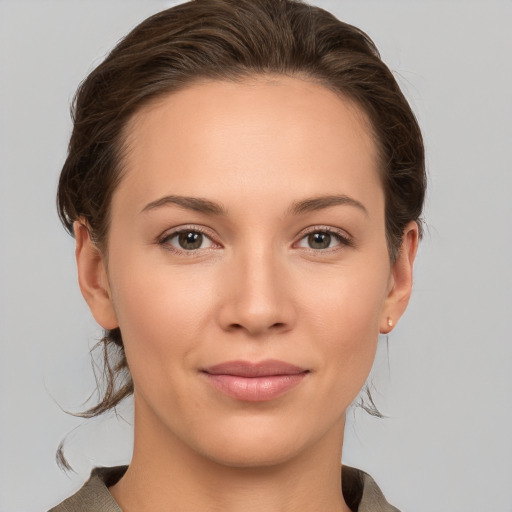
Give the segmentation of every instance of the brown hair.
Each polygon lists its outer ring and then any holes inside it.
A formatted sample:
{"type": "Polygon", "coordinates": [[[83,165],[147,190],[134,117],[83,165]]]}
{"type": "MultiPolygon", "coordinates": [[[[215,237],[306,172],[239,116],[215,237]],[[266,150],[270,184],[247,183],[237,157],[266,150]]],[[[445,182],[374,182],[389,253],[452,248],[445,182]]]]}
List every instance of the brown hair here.
{"type": "MultiPolygon", "coordinates": [[[[385,194],[386,235],[391,261],[395,259],[400,249],[403,229],[410,220],[420,221],[426,185],[422,136],[415,117],[389,69],[380,59],[379,53],[371,39],[359,29],[340,21],[323,9],[294,0],[193,0],[151,16],[131,31],[81,84],[76,94],[72,111],[74,125],[67,156],[60,178],[57,197],[59,216],[71,235],[73,222],[81,218],[89,225],[93,239],[105,254],[109,223],[109,212],[112,195],[121,178],[123,157],[124,129],[133,115],[151,100],[182,88],[199,79],[238,80],[248,76],[267,74],[282,74],[315,80],[356,103],[369,117],[381,158],[382,181],[385,194]]],[[[115,406],[133,391],[120,330],[106,331],[103,341],[106,387],[98,404],[81,415],[89,417],[100,414],[115,406]],[[110,353],[116,346],[117,354],[110,353]]]]}

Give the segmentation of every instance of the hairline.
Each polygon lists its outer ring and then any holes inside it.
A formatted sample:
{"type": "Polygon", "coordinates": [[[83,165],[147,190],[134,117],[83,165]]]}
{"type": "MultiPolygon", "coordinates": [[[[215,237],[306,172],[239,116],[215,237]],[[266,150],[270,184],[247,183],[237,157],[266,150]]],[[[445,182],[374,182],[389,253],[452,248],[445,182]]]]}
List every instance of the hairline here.
{"type": "MultiPolygon", "coordinates": [[[[107,263],[108,259],[108,241],[111,223],[111,217],[113,198],[120,184],[128,171],[126,163],[132,148],[134,128],[139,121],[141,113],[160,106],[169,96],[198,85],[204,85],[216,83],[224,83],[247,84],[252,82],[256,83],[261,81],[270,82],[283,77],[295,79],[321,86],[332,93],[339,99],[343,101],[368,131],[369,136],[375,147],[376,167],[378,176],[383,190],[385,205],[385,222],[386,214],[387,196],[385,178],[386,174],[383,145],[379,137],[370,113],[364,103],[353,95],[339,89],[329,80],[304,70],[291,71],[263,70],[263,71],[241,68],[228,69],[221,73],[214,75],[206,73],[199,73],[182,79],[179,84],[165,88],[141,100],[126,117],[119,132],[118,138],[114,143],[116,155],[114,173],[115,177],[105,218],[103,239],[98,241],[98,245],[107,263]]],[[[396,258],[388,241],[388,251],[391,262],[396,258]]],[[[388,237],[386,222],[386,240],[388,237]]]]}

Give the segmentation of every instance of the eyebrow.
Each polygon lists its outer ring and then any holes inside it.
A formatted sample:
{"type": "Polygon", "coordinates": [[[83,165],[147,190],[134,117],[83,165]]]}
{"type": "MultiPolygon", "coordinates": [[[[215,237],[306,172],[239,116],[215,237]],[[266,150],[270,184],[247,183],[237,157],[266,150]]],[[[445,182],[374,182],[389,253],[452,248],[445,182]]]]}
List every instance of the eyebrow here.
{"type": "Polygon", "coordinates": [[[140,211],[142,213],[166,206],[172,205],[176,205],[182,208],[212,215],[226,215],[227,211],[224,207],[217,203],[203,198],[171,195],[167,195],[149,203],[140,211]]]}
{"type": "MultiPolygon", "coordinates": [[[[206,214],[222,216],[227,215],[227,210],[221,205],[212,201],[203,198],[184,196],[168,195],[149,203],[140,211],[142,213],[170,205],[176,205],[182,208],[195,211],[206,214]]],[[[360,210],[366,215],[368,215],[368,211],[362,203],[357,200],[346,195],[326,195],[324,196],[314,197],[295,202],[291,206],[288,211],[288,214],[297,215],[340,205],[346,205],[354,207],[360,210]]]]}
{"type": "Polygon", "coordinates": [[[368,217],[368,211],[362,203],[352,197],[345,195],[326,195],[324,196],[309,198],[293,203],[289,211],[290,213],[295,215],[315,211],[334,206],[342,205],[346,205],[354,207],[362,211],[368,217]]]}

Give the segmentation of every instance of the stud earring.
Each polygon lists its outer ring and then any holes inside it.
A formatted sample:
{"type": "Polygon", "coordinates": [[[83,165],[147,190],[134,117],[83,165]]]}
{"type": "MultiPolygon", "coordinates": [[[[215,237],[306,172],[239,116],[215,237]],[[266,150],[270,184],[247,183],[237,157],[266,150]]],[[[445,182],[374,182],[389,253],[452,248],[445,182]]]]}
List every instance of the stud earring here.
{"type": "Polygon", "coordinates": [[[388,327],[391,327],[389,328],[393,327],[393,322],[391,318],[389,316],[387,319],[387,323],[388,327]]]}

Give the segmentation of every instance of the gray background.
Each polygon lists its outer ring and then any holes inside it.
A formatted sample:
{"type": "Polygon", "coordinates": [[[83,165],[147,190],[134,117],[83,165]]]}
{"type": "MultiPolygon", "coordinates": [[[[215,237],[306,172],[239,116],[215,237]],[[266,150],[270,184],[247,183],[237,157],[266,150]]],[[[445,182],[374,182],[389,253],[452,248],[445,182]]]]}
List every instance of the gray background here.
{"type": "MultiPolygon", "coordinates": [[[[377,403],[388,419],[374,420],[357,409],[350,413],[343,461],[369,471],[381,485],[390,501],[406,512],[453,512],[512,511],[512,347],[510,329],[512,307],[511,237],[512,144],[512,3],[508,1],[419,1],[319,0],[315,3],[331,10],[342,19],[361,27],[374,38],[385,60],[397,76],[423,127],[428,155],[430,186],[426,211],[427,229],[418,259],[414,292],[409,310],[387,342],[383,338],[372,376],[377,403]]],[[[77,289],[72,240],[60,227],[54,208],[55,189],[70,130],[68,106],[78,83],[125,32],[148,15],[172,4],[168,1],[0,0],[0,429],[0,512],[43,511],[78,488],[93,465],[111,465],[128,461],[131,441],[130,403],[123,408],[121,421],[111,418],[87,422],[64,414],[61,409],[78,410],[94,386],[88,351],[100,335],[77,289]],[[77,474],[63,475],[54,462],[55,447],[67,433],[66,453],[77,474]]]]}

